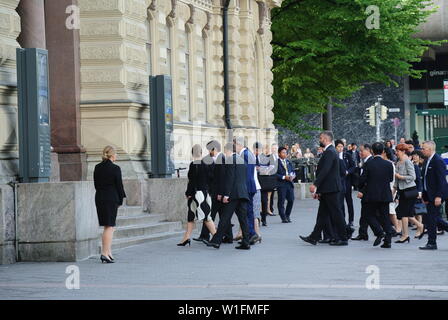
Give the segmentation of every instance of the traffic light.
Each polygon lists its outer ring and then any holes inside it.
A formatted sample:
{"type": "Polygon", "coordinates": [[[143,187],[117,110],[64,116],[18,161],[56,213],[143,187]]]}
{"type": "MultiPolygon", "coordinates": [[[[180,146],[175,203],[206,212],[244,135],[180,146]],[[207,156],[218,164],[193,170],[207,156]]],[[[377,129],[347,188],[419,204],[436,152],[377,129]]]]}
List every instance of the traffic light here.
{"type": "Polygon", "coordinates": [[[376,127],[376,121],[375,106],[373,105],[372,107],[366,108],[367,112],[366,116],[367,118],[366,122],[368,122],[370,126],[376,127]]]}
{"type": "Polygon", "coordinates": [[[381,120],[386,120],[388,116],[388,108],[386,106],[382,105],[380,110],[381,110],[380,116],[381,120]]]}

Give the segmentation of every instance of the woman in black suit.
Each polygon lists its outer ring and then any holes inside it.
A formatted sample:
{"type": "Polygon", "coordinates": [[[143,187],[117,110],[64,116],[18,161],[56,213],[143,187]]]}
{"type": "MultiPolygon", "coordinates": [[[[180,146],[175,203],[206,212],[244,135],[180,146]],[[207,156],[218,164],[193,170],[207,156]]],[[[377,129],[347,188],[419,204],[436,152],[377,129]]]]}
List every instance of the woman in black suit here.
{"type": "Polygon", "coordinates": [[[217,232],[215,226],[210,214],[211,212],[211,198],[208,190],[209,188],[209,182],[211,174],[210,167],[206,165],[202,159],[202,150],[200,145],[196,144],[192,149],[193,162],[190,163],[188,174],[188,186],[185,194],[188,200],[187,229],[181,242],[176,245],[181,246],[191,245],[190,237],[194,227],[194,220],[204,221],[212,236],[217,232]]]}
{"type": "Polygon", "coordinates": [[[116,225],[117,208],[123,204],[123,200],[126,196],[123,188],[121,171],[120,167],[114,164],[117,158],[116,152],[114,148],[110,146],[104,148],[102,157],[103,161],[95,166],[94,173],[94,183],[96,191],[95,197],[95,201],[99,223],[100,226],[104,226],[104,229],[102,237],[102,249],[101,260],[102,262],[113,263],[114,259],[111,252],[112,239],[115,225],[116,225]]]}

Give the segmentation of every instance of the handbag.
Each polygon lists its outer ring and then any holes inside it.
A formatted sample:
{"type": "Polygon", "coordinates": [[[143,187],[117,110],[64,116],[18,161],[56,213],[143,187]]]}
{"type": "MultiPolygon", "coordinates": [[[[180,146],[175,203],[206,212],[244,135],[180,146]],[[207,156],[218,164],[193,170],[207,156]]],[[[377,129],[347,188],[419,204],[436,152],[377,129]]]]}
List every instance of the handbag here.
{"type": "Polygon", "coordinates": [[[421,201],[417,201],[414,206],[415,214],[418,215],[427,214],[427,209],[425,204],[420,200],[421,201]]]}
{"type": "Polygon", "coordinates": [[[413,199],[417,198],[418,195],[418,191],[416,187],[412,188],[411,188],[403,190],[403,194],[406,199],[413,199]]]}

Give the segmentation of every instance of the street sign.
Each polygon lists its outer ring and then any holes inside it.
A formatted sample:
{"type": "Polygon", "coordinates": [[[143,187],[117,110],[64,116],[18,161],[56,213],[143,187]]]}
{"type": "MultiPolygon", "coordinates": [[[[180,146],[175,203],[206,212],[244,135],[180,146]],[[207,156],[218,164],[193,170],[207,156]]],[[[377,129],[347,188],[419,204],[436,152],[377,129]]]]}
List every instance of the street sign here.
{"type": "Polygon", "coordinates": [[[400,112],[401,111],[400,108],[389,108],[389,112],[395,112],[393,113],[397,112],[400,112]]]}
{"type": "Polygon", "coordinates": [[[448,80],[444,80],[443,84],[444,90],[444,106],[447,107],[448,105],[448,80]]]}

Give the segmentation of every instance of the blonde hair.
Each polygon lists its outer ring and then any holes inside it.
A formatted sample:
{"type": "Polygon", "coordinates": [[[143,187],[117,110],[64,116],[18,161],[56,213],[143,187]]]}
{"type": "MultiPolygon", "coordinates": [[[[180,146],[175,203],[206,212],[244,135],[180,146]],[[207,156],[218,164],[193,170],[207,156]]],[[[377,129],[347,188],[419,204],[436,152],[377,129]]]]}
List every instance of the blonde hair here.
{"type": "Polygon", "coordinates": [[[109,160],[112,156],[116,155],[116,151],[114,147],[110,146],[107,146],[103,149],[102,160],[103,161],[109,160]]]}

